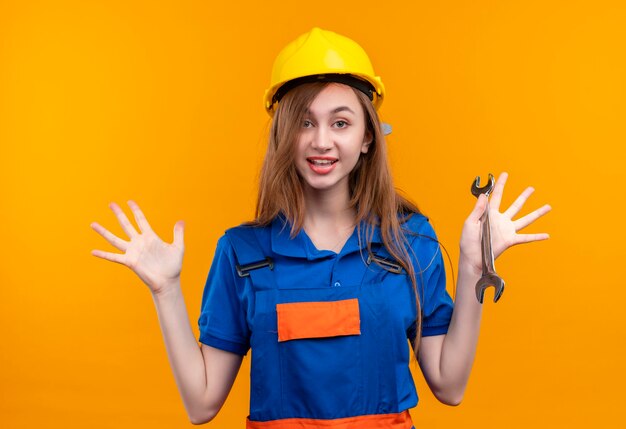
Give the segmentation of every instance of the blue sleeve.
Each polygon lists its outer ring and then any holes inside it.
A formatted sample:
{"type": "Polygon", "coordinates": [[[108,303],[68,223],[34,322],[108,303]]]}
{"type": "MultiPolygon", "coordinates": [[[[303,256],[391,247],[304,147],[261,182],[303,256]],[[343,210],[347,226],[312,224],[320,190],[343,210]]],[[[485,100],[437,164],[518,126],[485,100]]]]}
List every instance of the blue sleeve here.
{"type": "MultiPolygon", "coordinates": [[[[446,289],[446,277],[445,268],[441,251],[435,232],[429,222],[425,218],[416,229],[417,235],[414,239],[412,245],[414,259],[413,259],[420,302],[422,309],[422,336],[433,336],[447,333],[453,310],[453,301],[446,289]]],[[[411,334],[415,335],[414,328],[411,334]]]]}
{"type": "Polygon", "coordinates": [[[199,341],[203,344],[241,355],[245,355],[250,347],[250,334],[246,314],[246,295],[244,284],[236,275],[234,251],[227,237],[223,236],[218,242],[216,251],[203,293],[201,308],[201,314],[198,322],[200,334],[199,341]]]}

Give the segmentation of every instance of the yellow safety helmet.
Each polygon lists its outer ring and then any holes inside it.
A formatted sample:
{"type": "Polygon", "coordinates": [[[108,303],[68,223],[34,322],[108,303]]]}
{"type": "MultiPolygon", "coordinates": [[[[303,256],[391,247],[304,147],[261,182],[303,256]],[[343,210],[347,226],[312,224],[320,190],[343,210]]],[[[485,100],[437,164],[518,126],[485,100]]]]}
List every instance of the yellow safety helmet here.
{"type": "Polygon", "coordinates": [[[265,107],[269,114],[273,116],[276,104],[287,91],[300,84],[317,81],[327,81],[343,83],[355,87],[368,95],[377,110],[384,99],[384,86],[380,78],[375,75],[372,65],[365,51],[354,41],[346,37],[330,31],[326,31],[319,28],[313,28],[310,32],[303,34],[284,48],[275,59],[272,71],[270,87],[265,91],[264,100],[265,107]]]}

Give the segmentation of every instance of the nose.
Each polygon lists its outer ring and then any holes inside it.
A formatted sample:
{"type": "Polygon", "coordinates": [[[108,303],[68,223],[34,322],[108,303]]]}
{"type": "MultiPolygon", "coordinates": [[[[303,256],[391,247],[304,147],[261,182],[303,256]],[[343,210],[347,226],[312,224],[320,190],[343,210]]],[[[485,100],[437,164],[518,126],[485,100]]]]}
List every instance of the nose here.
{"type": "Polygon", "coordinates": [[[324,127],[317,127],[314,132],[311,144],[313,148],[321,152],[325,152],[331,149],[333,144],[331,133],[324,127]]]}

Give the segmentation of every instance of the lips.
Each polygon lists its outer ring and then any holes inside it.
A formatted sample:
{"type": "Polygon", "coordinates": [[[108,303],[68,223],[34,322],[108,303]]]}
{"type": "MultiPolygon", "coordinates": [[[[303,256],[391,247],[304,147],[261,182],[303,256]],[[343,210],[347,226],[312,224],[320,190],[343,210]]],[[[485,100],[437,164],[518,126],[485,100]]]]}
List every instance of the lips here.
{"type": "Polygon", "coordinates": [[[331,172],[334,168],[338,160],[337,158],[327,157],[308,157],[307,160],[308,164],[312,171],[318,174],[327,174],[331,172]]]}
{"type": "Polygon", "coordinates": [[[307,161],[315,165],[322,166],[327,166],[333,164],[338,161],[335,159],[320,159],[308,158],[307,161]]]}

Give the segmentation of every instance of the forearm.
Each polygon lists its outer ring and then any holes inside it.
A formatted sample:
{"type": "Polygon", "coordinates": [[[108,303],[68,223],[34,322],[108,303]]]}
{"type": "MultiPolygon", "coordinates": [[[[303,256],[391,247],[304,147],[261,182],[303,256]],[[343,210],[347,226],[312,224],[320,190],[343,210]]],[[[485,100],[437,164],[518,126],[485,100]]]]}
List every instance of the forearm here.
{"type": "MultiPolygon", "coordinates": [[[[472,268],[460,261],[456,289],[456,297],[452,317],[447,334],[443,338],[438,356],[426,356],[423,365],[438,365],[432,368],[427,368],[426,372],[429,376],[428,383],[439,400],[450,405],[455,405],[461,402],[470,374],[475,357],[480,328],[482,312],[482,306],[478,301],[475,294],[475,285],[480,277],[472,268]]],[[[427,336],[423,341],[430,341],[427,336]]],[[[439,348],[429,348],[434,351],[439,348]]]]}
{"type": "Polygon", "coordinates": [[[201,416],[212,415],[218,410],[209,410],[210,405],[207,401],[207,375],[203,356],[190,325],[189,318],[179,281],[175,283],[159,294],[153,294],[153,298],[156,308],[161,329],[169,361],[180,393],[189,417],[192,421],[201,419],[201,416]]]}
{"type": "Polygon", "coordinates": [[[475,357],[480,328],[482,313],[482,306],[476,297],[475,286],[480,277],[470,268],[463,266],[461,261],[459,265],[459,274],[456,291],[455,305],[450,326],[443,345],[440,365],[442,374],[447,378],[451,380],[451,384],[461,387],[464,391],[475,357]]]}

